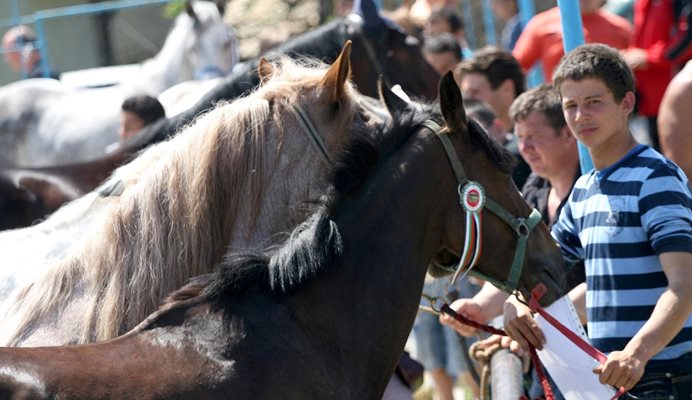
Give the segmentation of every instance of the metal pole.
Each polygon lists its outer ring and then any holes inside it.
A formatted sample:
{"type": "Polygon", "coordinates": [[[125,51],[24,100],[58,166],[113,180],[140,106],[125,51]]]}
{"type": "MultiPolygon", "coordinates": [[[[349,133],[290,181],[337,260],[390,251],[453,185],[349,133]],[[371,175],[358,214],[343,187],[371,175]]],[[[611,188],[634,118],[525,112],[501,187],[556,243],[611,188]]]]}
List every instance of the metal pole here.
{"type": "MultiPolygon", "coordinates": [[[[580,8],[578,1],[570,0],[559,0],[557,1],[560,12],[563,32],[563,46],[566,54],[567,53],[585,42],[584,39],[580,8]]],[[[593,163],[586,147],[580,142],[578,142],[579,159],[582,174],[593,169],[593,163]]]]}
{"type": "MultiPolygon", "coordinates": [[[[518,6],[519,14],[522,26],[526,26],[528,22],[535,14],[534,0],[518,0],[518,6]]],[[[542,71],[541,63],[536,63],[527,73],[527,83],[528,87],[534,87],[544,82],[545,80],[542,71]]]]}
{"type": "Polygon", "coordinates": [[[35,28],[37,36],[38,41],[37,42],[38,47],[40,50],[41,58],[40,63],[42,68],[42,72],[44,77],[50,77],[50,72],[49,74],[50,69],[49,56],[45,38],[46,38],[44,26],[43,21],[38,15],[35,20],[35,28]]]}
{"type": "Polygon", "coordinates": [[[482,2],[484,21],[484,26],[486,37],[486,44],[491,45],[497,45],[496,34],[495,20],[490,3],[491,0],[483,0],[482,2]]]}
{"type": "Polygon", "coordinates": [[[462,1],[462,5],[463,9],[462,12],[464,21],[466,37],[467,40],[471,49],[475,49],[478,47],[478,43],[476,39],[476,35],[474,25],[473,9],[472,6],[471,1],[462,1]]]}

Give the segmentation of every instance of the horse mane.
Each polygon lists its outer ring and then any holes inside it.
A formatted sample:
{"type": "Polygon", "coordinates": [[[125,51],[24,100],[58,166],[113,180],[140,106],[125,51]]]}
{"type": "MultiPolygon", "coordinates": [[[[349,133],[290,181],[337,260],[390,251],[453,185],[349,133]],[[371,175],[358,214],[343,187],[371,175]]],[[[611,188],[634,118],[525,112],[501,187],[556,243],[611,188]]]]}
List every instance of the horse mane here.
{"type": "MultiPolygon", "coordinates": [[[[358,191],[389,154],[394,153],[414,134],[424,121],[432,119],[441,124],[442,118],[434,104],[419,104],[419,107],[411,108],[404,114],[395,119],[389,127],[368,136],[355,135],[341,152],[333,169],[331,180],[332,190],[324,198],[322,207],[292,232],[289,239],[281,246],[261,253],[249,252],[229,253],[225,258],[219,271],[204,278],[202,283],[198,280],[194,281],[194,292],[187,286],[168,299],[186,299],[204,294],[212,301],[220,305],[225,296],[240,293],[254,286],[268,293],[290,293],[326,270],[343,250],[343,244],[337,225],[330,217],[330,213],[342,199],[358,191]]],[[[511,172],[512,156],[504,148],[491,139],[479,123],[469,119],[469,128],[476,143],[497,166],[507,173],[511,172]]]]}
{"type": "MultiPolygon", "coordinates": [[[[324,73],[322,69],[308,68],[284,57],[275,64],[275,71],[271,78],[251,94],[232,103],[221,103],[211,111],[199,117],[180,134],[144,152],[124,168],[136,171],[119,197],[104,199],[110,208],[104,213],[101,225],[93,235],[67,257],[49,268],[43,278],[25,287],[19,292],[12,310],[17,322],[9,343],[18,343],[26,329],[55,310],[63,309],[73,294],[88,289],[89,303],[82,321],[80,342],[109,339],[136,325],[159,305],[165,294],[181,286],[191,276],[207,273],[218,264],[224,253],[241,204],[252,204],[256,214],[262,192],[264,176],[262,167],[266,152],[272,152],[264,132],[269,117],[277,127],[277,142],[282,143],[282,116],[271,112],[273,107],[286,107],[299,103],[300,88],[319,85],[324,73]]],[[[351,116],[345,111],[338,124],[345,124],[351,116]]],[[[354,103],[351,91],[344,101],[354,103]]]]}

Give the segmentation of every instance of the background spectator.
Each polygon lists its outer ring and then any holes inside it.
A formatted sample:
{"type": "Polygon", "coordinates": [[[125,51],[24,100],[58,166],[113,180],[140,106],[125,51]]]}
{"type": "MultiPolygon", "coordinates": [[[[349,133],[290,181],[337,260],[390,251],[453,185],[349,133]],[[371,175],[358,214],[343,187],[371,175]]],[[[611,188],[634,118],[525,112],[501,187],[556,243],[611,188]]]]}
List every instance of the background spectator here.
{"type": "Polygon", "coordinates": [[[124,100],[121,107],[120,126],[117,134],[122,142],[133,136],[146,126],[156,121],[161,118],[165,117],[165,110],[159,101],[154,97],[147,95],[140,95],[130,97],[124,100]]]}
{"type": "Polygon", "coordinates": [[[675,15],[673,0],[636,0],[634,4],[634,43],[623,52],[625,59],[634,72],[635,76],[637,95],[637,114],[646,118],[649,137],[654,148],[660,149],[657,124],[656,120],[663,95],[667,86],[676,72],[682,64],[692,56],[692,50],[680,51],[674,59],[667,56],[671,50],[688,31],[686,16],[675,15]]]}
{"type": "Polygon", "coordinates": [[[523,29],[523,24],[520,17],[517,2],[517,0],[491,0],[491,7],[496,18],[504,24],[501,34],[500,43],[502,48],[506,50],[513,50],[518,39],[523,29]]]}
{"type": "MultiPolygon", "coordinates": [[[[543,70],[546,81],[551,81],[553,70],[564,54],[562,28],[560,13],[558,6],[535,15],[528,23],[522,32],[512,52],[526,72],[538,61],[542,62],[543,70]]],[[[626,49],[632,42],[632,26],[626,19],[601,9],[602,0],[579,0],[584,34],[585,43],[603,43],[618,49],[626,49]]]]}
{"type": "Polygon", "coordinates": [[[34,78],[47,77],[55,79],[59,79],[59,73],[49,68],[46,72],[41,64],[41,57],[38,48],[36,47],[37,39],[36,35],[32,29],[25,25],[20,25],[10,29],[3,35],[2,42],[5,61],[14,71],[21,73],[23,78],[34,78]]]}
{"type": "Polygon", "coordinates": [[[692,177],[692,113],[689,108],[692,103],[692,61],[688,61],[683,70],[678,73],[669,84],[663,97],[657,122],[661,149],[664,155],[669,158],[681,167],[688,178],[692,177]]]}
{"type": "Polygon", "coordinates": [[[453,35],[461,48],[461,55],[464,59],[472,57],[472,52],[466,39],[464,24],[461,15],[455,9],[448,7],[434,8],[425,23],[423,33],[425,37],[430,37],[445,33],[449,33],[453,35]]]}
{"type": "Polygon", "coordinates": [[[461,52],[461,48],[453,35],[449,33],[441,33],[434,36],[426,37],[424,43],[422,51],[425,59],[438,73],[441,76],[447,72],[453,70],[462,59],[461,52]]]}

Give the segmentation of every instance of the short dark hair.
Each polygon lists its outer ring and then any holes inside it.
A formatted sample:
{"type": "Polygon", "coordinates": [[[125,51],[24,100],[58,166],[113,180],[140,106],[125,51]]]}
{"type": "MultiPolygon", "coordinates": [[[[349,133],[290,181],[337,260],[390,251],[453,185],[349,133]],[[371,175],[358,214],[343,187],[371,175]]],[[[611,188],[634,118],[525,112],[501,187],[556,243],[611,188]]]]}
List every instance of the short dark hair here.
{"type": "Polygon", "coordinates": [[[457,71],[461,77],[468,73],[476,73],[484,75],[488,80],[492,89],[497,89],[505,80],[509,79],[514,83],[516,95],[523,93],[526,89],[525,76],[522,68],[518,61],[509,51],[493,46],[486,46],[475,51],[472,57],[461,62],[457,67],[457,71]]]}
{"type": "Polygon", "coordinates": [[[448,7],[440,7],[432,10],[427,20],[434,20],[443,19],[447,21],[450,27],[452,33],[454,33],[465,28],[461,15],[457,11],[452,8],[448,7]]]}
{"type": "Polygon", "coordinates": [[[516,98],[511,105],[509,111],[509,115],[515,123],[526,118],[530,114],[535,111],[539,112],[544,115],[550,127],[557,131],[559,131],[566,126],[560,95],[553,86],[547,84],[543,84],[525,92],[516,98]]]}
{"type": "Polygon", "coordinates": [[[165,116],[165,111],[161,103],[154,97],[147,95],[137,95],[126,98],[122,104],[121,109],[124,111],[130,112],[142,119],[144,125],[150,124],[165,116]]]}
{"type": "Polygon", "coordinates": [[[578,82],[584,79],[590,78],[597,79],[603,82],[613,94],[615,100],[620,103],[627,92],[635,92],[635,81],[633,72],[625,60],[616,49],[602,44],[585,44],[576,48],[564,56],[556,68],[553,77],[553,84],[559,92],[561,83],[567,80],[578,82]]]}
{"type": "Polygon", "coordinates": [[[438,54],[448,52],[454,53],[460,62],[462,59],[462,50],[460,45],[453,34],[445,32],[425,38],[422,50],[426,53],[438,54]]]}

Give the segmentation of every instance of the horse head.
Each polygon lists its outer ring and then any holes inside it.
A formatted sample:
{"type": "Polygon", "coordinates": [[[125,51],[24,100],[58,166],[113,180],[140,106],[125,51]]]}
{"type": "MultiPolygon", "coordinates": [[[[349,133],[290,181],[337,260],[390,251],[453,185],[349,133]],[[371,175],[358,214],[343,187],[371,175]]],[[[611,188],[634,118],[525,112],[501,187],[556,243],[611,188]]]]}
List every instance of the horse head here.
{"type": "Polygon", "coordinates": [[[203,79],[226,75],[239,60],[237,49],[237,40],[234,30],[223,21],[225,6],[219,2],[193,2],[189,0],[185,2],[186,15],[191,19],[192,34],[187,37],[185,43],[185,50],[188,54],[189,66],[194,79],[203,79]]]}
{"type": "MultiPolygon", "coordinates": [[[[541,222],[539,213],[528,206],[511,179],[512,157],[489,137],[480,124],[467,118],[463,105],[461,92],[450,72],[443,77],[439,86],[439,103],[446,125],[439,137],[445,149],[451,177],[456,180],[456,190],[448,192],[451,202],[443,209],[448,209],[449,215],[445,220],[443,244],[433,259],[431,271],[437,274],[470,270],[471,274],[491,282],[509,293],[517,289],[527,296],[541,283],[548,289],[541,302],[548,305],[561,294],[564,284],[564,266],[557,247],[546,225],[541,222]]],[[[389,90],[382,88],[383,101],[394,115],[394,119],[411,105],[389,90]]]]}
{"type": "Polygon", "coordinates": [[[360,64],[354,67],[354,71],[365,75],[369,73],[371,77],[354,75],[354,81],[365,83],[359,85],[359,90],[363,93],[374,96],[377,91],[377,76],[384,76],[385,83],[390,87],[399,83],[407,93],[414,93],[428,99],[434,99],[437,95],[437,83],[440,77],[437,73],[425,60],[421,53],[422,44],[420,40],[406,32],[392,21],[381,16],[373,0],[355,1],[352,13],[347,18],[349,32],[354,41],[353,52],[359,56],[353,58],[353,64],[360,64]]]}

